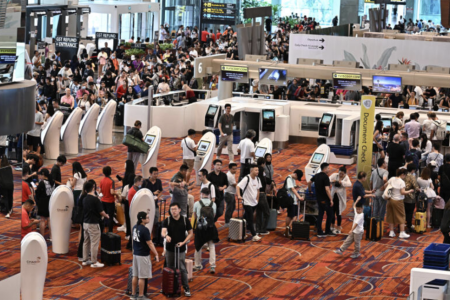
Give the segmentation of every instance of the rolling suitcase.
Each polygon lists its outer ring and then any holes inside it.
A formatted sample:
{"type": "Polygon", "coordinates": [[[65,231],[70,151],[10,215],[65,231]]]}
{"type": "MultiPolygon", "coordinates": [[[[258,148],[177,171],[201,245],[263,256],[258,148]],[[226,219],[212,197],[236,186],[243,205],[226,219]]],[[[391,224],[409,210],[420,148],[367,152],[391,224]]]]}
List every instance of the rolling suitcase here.
{"type": "MultiPolygon", "coordinates": [[[[292,240],[297,239],[310,241],[310,223],[305,221],[306,209],[306,202],[302,200],[304,208],[303,221],[296,221],[292,222],[291,238],[292,240]]],[[[301,202],[298,202],[297,218],[298,220],[300,207],[301,202]]]]}
{"type": "Polygon", "coordinates": [[[185,263],[188,277],[188,281],[193,281],[193,260],[189,259],[185,259],[185,263]]]}
{"type": "Polygon", "coordinates": [[[414,229],[416,233],[420,233],[421,234],[425,232],[426,232],[426,213],[424,212],[416,212],[415,217],[415,227],[414,229]]]}
{"type": "Polygon", "coordinates": [[[364,206],[363,205],[364,221],[364,227],[367,231],[367,229],[369,226],[369,222],[371,217],[371,213],[372,211],[370,205],[364,206]]]}
{"type": "Polygon", "coordinates": [[[236,218],[232,218],[230,219],[229,228],[228,241],[245,242],[246,226],[246,220],[239,217],[239,201],[238,203],[238,217],[236,218]]]}
{"type": "MultiPolygon", "coordinates": [[[[132,266],[131,268],[130,266],[129,271],[127,286],[126,293],[127,295],[131,295],[132,293],[132,283],[133,275],[132,266]]],[[[144,287],[144,291],[143,295],[145,296],[147,294],[147,290],[148,280],[146,277],[144,287]]],[[[139,284],[137,284],[136,290],[136,294],[139,295],[139,284]]]]}
{"type": "Polygon", "coordinates": [[[123,225],[124,223],[125,225],[125,217],[124,210],[121,204],[119,203],[117,203],[115,204],[116,208],[116,218],[119,224],[123,225]]]}
{"type": "Polygon", "coordinates": [[[382,234],[383,236],[383,221],[378,218],[372,217],[371,216],[368,220],[368,227],[366,231],[366,240],[377,241],[381,240],[382,234]]]}
{"type": "Polygon", "coordinates": [[[431,226],[434,228],[440,228],[444,212],[444,209],[439,209],[434,207],[434,206],[432,207],[431,222],[431,226]]]}
{"type": "Polygon", "coordinates": [[[277,210],[273,208],[273,196],[269,196],[267,197],[271,199],[271,206],[269,219],[267,227],[267,230],[272,231],[276,229],[277,225],[277,210]]]}
{"type": "Polygon", "coordinates": [[[165,200],[161,200],[160,203],[160,212],[158,218],[158,219],[154,224],[152,234],[153,232],[153,236],[152,241],[155,245],[156,246],[163,246],[164,244],[164,239],[162,236],[162,222],[165,218],[166,202],[165,200]],[[163,214],[163,218],[161,218],[161,212],[162,202],[164,202],[164,208],[162,214],[163,214]]]}
{"type": "Polygon", "coordinates": [[[121,241],[120,236],[114,233],[110,232],[106,233],[101,233],[101,262],[107,265],[121,264],[121,241]]]}
{"type": "Polygon", "coordinates": [[[175,268],[164,267],[163,271],[162,288],[162,292],[165,296],[170,297],[181,297],[181,273],[178,267],[179,261],[179,247],[176,247],[175,262],[175,268]]]}

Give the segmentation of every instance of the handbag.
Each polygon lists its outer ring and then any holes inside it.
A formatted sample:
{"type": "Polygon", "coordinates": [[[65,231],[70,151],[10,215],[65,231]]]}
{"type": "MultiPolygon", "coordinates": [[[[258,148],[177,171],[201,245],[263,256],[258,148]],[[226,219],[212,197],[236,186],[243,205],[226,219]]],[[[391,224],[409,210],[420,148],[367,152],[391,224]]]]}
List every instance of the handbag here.
{"type": "Polygon", "coordinates": [[[138,94],[139,94],[143,91],[142,90],[139,85],[134,85],[136,86],[133,86],[134,91],[138,94]]]}
{"type": "Polygon", "coordinates": [[[127,134],[126,134],[122,142],[124,145],[130,147],[133,152],[147,153],[149,149],[149,145],[143,141],[137,138],[133,135],[129,133],[127,134]]]}
{"type": "Polygon", "coordinates": [[[388,184],[383,193],[382,198],[386,200],[390,199],[392,197],[392,193],[393,187],[389,181],[388,184]]]}

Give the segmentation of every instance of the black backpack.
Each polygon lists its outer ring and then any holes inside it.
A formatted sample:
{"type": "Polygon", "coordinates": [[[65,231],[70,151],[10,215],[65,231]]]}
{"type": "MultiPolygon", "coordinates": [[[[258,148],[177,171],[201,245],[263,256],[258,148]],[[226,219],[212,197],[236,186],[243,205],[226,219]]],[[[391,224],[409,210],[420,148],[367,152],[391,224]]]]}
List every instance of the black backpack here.
{"type": "Polygon", "coordinates": [[[201,230],[206,230],[210,228],[214,227],[214,213],[213,206],[214,202],[211,201],[210,205],[206,206],[201,199],[200,202],[199,200],[201,206],[199,220],[197,227],[201,230]]]}
{"type": "Polygon", "coordinates": [[[279,189],[276,196],[279,204],[281,208],[287,208],[293,205],[294,204],[294,200],[288,193],[288,191],[286,187],[287,179],[287,177],[284,183],[283,188],[279,189]]]}

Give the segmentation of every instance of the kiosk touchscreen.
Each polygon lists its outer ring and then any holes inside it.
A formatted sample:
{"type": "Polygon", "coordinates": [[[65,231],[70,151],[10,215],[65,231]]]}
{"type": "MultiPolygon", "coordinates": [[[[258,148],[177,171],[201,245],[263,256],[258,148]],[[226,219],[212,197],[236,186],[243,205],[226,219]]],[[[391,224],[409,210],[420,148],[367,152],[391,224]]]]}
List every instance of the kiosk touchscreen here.
{"type": "Polygon", "coordinates": [[[264,158],[264,156],[268,153],[272,154],[273,144],[272,146],[272,141],[268,138],[264,138],[258,143],[255,149],[255,153],[256,159],[260,158],[264,158]]]}
{"type": "Polygon", "coordinates": [[[64,185],[59,185],[53,192],[50,198],[49,205],[50,225],[51,229],[52,247],[52,252],[58,254],[65,254],[69,252],[69,243],[71,227],[72,223],[71,218],[74,205],[74,199],[72,189],[64,185]]]}
{"type": "Polygon", "coordinates": [[[319,136],[324,137],[333,137],[335,134],[334,125],[335,119],[335,115],[333,114],[328,113],[324,113],[321,119],[319,126],[319,136]]]}
{"type": "MultiPolygon", "coordinates": [[[[216,139],[215,135],[211,132],[207,132],[206,134],[202,136],[202,137],[198,143],[197,148],[197,154],[195,158],[194,165],[194,170],[197,172],[203,168],[209,171],[210,173],[216,145],[216,139]]],[[[196,175],[197,180],[196,181],[196,185],[201,185],[201,183],[196,175]]]]}
{"type": "Polygon", "coordinates": [[[325,162],[329,163],[330,159],[330,149],[328,145],[326,144],[321,144],[315,151],[311,157],[306,167],[305,168],[305,173],[306,181],[309,182],[312,176],[313,177],[316,173],[320,172],[320,165],[325,162]]]}
{"type": "Polygon", "coordinates": [[[262,113],[261,124],[261,131],[274,132],[275,132],[275,110],[273,109],[263,109],[261,113],[262,113]]]}
{"type": "Polygon", "coordinates": [[[157,166],[157,158],[159,151],[161,140],[162,135],[161,130],[158,126],[153,126],[149,130],[144,137],[144,141],[149,145],[149,149],[148,154],[144,155],[144,159],[142,165],[142,170],[143,178],[146,179],[150,177],[149,168],[157,166]]]}
{"type": "Polygon", "coordinates": [[[220,115],[220,106],[216,105],[210,104],[207,110],[205,117],[205,127],[213,129],[215,128],[218,121],[218,119],[220,115]]]}
{"type": "Polygon", "coordinates": [[[98,117],[96,129],[97,129],[99,136],[99,144],[112,144],[113,142],[112,138],[113,126],[114,117],[116,110],[117,105],[116,101],[109,101],[103,109],[98,117]]]}
{"type": "Polygon", "coordinates": [[[79,127],[83,113],[82,108],[76,107],[69,116],[65,123],[62,125],[61,132],[61,139],[64,144],[65,155],[74,155],[78,154],[78,144],[79,139],[78,132],[79,127]]]}
{"type": "Polygon", "coordinates": [[[42,300],[43,298],[44,286],[46,278],[48,262],[48,253],[47,244],[43,236],[36,232],[30,232],[21,240],[21,265],[20,269],[21,283],[21,300],[42,300]]]}
{"type": "Polygon", "coordinates": [[[85,149],[96,149],[96,126],[99,115],[100,107],[97,103],[94,103],[86,113],[81,121],[79,129],[79,134],[82,140],[82,147],[85,149]]]}
{"type": "Polygon", "coordinates": [[[130,220],[131,224],[137,224],[137,214],[142,211],[147,212],[149,216],[150,222],[146,226],[149,230],[151,235],[155,216],[155,204],[154,197],[151,191],[147,188],[143,188],[136,192],[130,204],[130,220]]]}

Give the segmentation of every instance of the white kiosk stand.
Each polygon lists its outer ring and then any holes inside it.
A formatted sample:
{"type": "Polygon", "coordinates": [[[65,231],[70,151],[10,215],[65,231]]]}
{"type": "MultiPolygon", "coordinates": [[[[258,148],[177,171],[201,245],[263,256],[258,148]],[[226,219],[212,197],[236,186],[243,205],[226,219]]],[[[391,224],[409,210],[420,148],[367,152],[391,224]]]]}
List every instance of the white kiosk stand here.
{"type": "Polygon", "coordinates": [[[267,152],[268,153],[272,154],[272,149],[273,145],[271,140],[268,138],[264,138],[258,143],[255,149],[255,153],[256,159],[260,158],[264,158],[267,152]]]}
{"type": "Polygon", "coordinates": [[[137,214],[142,211],[147,212],[149,216],[150,222],[146,226],[149,230],[151,234],[152,232],[155,215],[155,204],[154,197],[152,193],[149,189],[144,188],[137,191],[131,202],[130,207],[130,219],[131,227],[137,224],[137,214]]]}
{"type": "Polygon", "coordinates": [[[47,245],[43,236],[36,232],[30,232],[21,240],[21,292],[22,300],[42,300],[47,271],[48,259],[47,245]]]}
{"type": "Polygon", "coordinates": [[[330,149],[328,145],[326,144],[322,144],[316,149],[308,163],[305,168],[305,173],[306,181],[309,182],[312,176],[313,176],[317,173],[320,172],[320,165],[325,162],[328,163],[330,162],[330,149]]]}
{"type": "Polygon", "coordinates": [[[113,142],[112,140],[113,122],[117,104],[116,101],[110,100],[106,105],[100,114],[97,123],[96,128],[98,132],[99,136],[99,144],[112,144],[113,142]]]}
{"type": "Polygon", "coordinates": [[[45,148],[45,155],[47,159],[51,159],[56,160],[60,153],[60,132],[64,117],[63,113],[59,111],[56,111],[46,127],[41,134],[41,142],[45,148]]]}
{"type": "Polygon", "coordinates": [[[158,126],[154,126],[145,134],[144,140],[149,146],[149,150],[147,154],[144,159],[144,163],[141,163],[142,167],[142,172],[144,180],[145,179],[149,178],[150,174],[149,171],[150,167],[157,167],[157,158],[161,141],[161,130],[158,126]]]}
{"type": "Polygon", "coordinates": [[[72,223],[71,219],[74,206],[74,199],[72,190],[68,187],[64,185],[61,185],[54,190],[51,196],[49,203],[50,222],[52,243],[52,252],[58,254],[65,254],[69,252],[69,243],[71,227],[72,223]]]}
{"type": "MultiPolygon", "coordinates": [[[[216,142],[216,136],[211,132],[207,132],[200,140],[197,147],[197,155],[194,162],[194,169],[196,173],[203,168],[210,172],[214,155],[215,146],[216,142]]],[[[197,175],[196,178],[196,185],[198,186],[202,185],[197,175]]]]}
{"type": "Polygon", "coordinates": [[[66,121],[62,126],[61,131],[61,139],[64,144],[65,154],[70,155],[74,155],[78,154],[78,143],[79,139],[78,135],[78,131],[83,113],[81,108],[77,107],[71,113],[66,121]]]}
{"type": "Polygon", "coordinates": [[[94,103],[86,113],[81,121],[79,129],[79,135],[81,136],[83,149],[96,149],[96,124],[98,119],[100,108],[99,104],[94,103]]]}

